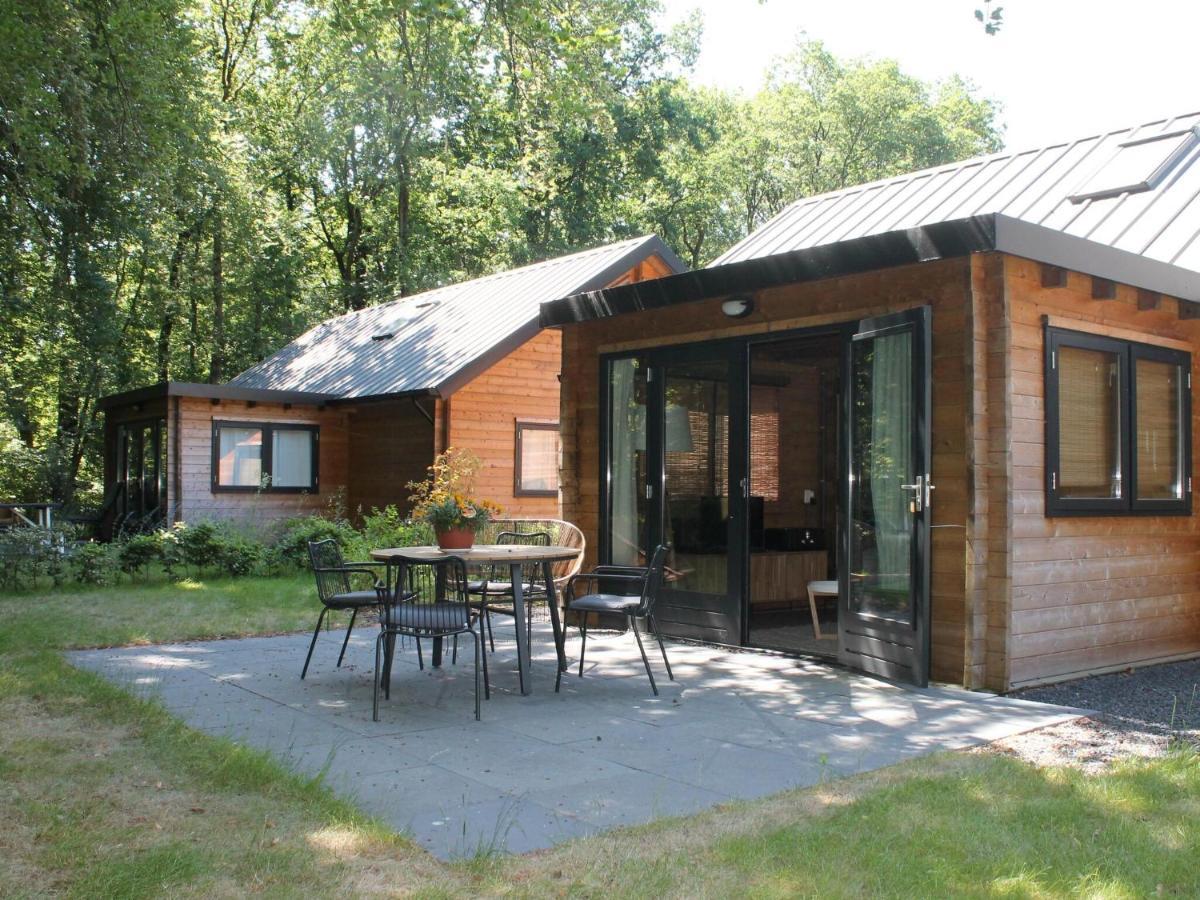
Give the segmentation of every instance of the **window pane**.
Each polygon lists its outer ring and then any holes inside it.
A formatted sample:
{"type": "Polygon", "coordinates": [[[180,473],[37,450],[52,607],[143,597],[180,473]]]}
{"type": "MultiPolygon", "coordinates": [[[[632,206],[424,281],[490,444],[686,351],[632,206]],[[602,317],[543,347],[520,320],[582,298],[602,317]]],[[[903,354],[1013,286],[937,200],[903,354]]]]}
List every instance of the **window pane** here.
{"type": "Polygon", "coordinates": [[[275,428],[272,433],[272,472],[271,485],[277,487],[308,488],[312,487],[312,432],[308,430],[288,429],[275,428]]]}
{"type": "Polygon", "coordinates": [[[219,460],[218,483],[223,486],[237,486],[258,487],[261,481],[262,437],[262,429],[221,426],[219,430],[219,460]]]}
{"type": "Polygon", "coordinates": [[[521,465],[520,482],[522,491],[555,491],[558,487],[557,473],[559,436],[557,430],[524,427],[521,431],[521,465]]]}
{"type": "Polygon", "coordinates": [[[1058,352],[1059,389],[1059,497],[1065,499],[1109,499],[1122,497],[1120,446],[1121,421],[1119,408],[1120,392],[1119,356],[1115,353],[1060,345],[1058,352]]]}
{"type": "Polygon", "coordinates": [[[1180,367],[1175,364],[1138,358],[1136,368],[1137,486],[1138,499],[1180,499],[1183,495],[1180,444],[1181,392],[1182,380],[1180,367]]]}

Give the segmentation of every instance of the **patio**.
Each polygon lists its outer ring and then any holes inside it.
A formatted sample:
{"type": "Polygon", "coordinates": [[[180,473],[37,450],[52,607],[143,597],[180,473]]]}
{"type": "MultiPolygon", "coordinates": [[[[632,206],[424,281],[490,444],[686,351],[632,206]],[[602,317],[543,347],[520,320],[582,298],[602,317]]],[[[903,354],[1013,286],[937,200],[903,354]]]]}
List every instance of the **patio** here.
{"type": "MultiPolygon", "coordinates": [[[[515,647],[507,627],[497,628],[497,654],[490,657],[493,687],[480,723],[473,721],[471,665],[419,671],[414,646],[397,650],[391,699],[381,704],[381,722],[371,722],[372,630],[356,631],[342,669],[334,669],[339,633],[323,634],[306,681],[297,678],[308,640],[306,634],[75,652],[70,661],[159,700],[194,728],[271,752],[300,774],[323,777],[333,790],[405,832],[438,857],[468,856],[481,851],[524,852],[614,827],[699,811],[732,800],[753,798],[892,764],[915,755],[970,746],[1077,717],[1078,710],[945,688],[908,689],[806,661],[685,644],[668,644],[677,681],[659,680],[661,696],[652,697],[631,638],[601,634],[589,639],[584,679],[565,675],[561,694],[553,694],[553,646],[548,626],[535,626],[532,695],[521,697],[517,684],[515,647]]],[[[568,656],[579,652],[576,634],[568,640],[568,656]]]]}

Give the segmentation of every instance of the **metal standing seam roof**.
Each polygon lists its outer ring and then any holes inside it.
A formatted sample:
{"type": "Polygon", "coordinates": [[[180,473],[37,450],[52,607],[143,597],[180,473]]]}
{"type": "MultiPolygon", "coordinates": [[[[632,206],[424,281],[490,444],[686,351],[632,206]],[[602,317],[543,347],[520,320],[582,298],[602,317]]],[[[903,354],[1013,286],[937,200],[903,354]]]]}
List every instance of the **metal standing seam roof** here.
{"type": "Polygon", "coordinates": [[[436,393],[445,396],[538,332],[539,304],[570,294],[603,288],[642,260],[657,255],[676,273],[687,268],[659,238],[651,234],[418,294],[346,314],[321,323],[268,358],[232,379],[230,384],[250,388],[315,392],[343,399],[436,393]]]}
{"type": "Polygon", "coordinates": [[[1200,140],[1193,140],[1189,149],[1152,189],[1079,202],[1071,200],[1084,184],[1119,168],[1115,158],[1122,143],[1192,130],[1200,138],[1200,113],[1193,113],[1027,151],[1000,153],[912,173],[798,201],[709,264],[709,268],[881,234],[924,228],[939,223],[995,214],[1200,273],[1200,140]]]}

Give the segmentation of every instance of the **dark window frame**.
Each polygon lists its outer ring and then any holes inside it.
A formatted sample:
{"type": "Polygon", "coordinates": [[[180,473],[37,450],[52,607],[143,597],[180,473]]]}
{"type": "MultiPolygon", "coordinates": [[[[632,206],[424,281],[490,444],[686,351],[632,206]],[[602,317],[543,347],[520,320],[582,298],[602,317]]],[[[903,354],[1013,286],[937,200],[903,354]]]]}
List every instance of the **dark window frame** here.
{"type": "Polygon", "coordinates": [[[1190,515],[1192,510],[1192,485],[1191,354],[1181,350],[1051,326],[1047,321],[1044,325],[1045,453],[1045,513],[1047,517],[1092,516],[1190,515]],[[1118,438],[1123,496],[1116,498],[1060,498],[1057,481],[1060,465],[1059,377],[1057,361],[1062,346],[1116,354],[1119,360],[1119,394],[1120,428],[1118,438]],[[1180,366],[1184,374],[1180,398],[1180,424],[1182,497],[1170,499],[1139,499],[1137,480],[1137,444],[1136,371],[1138,359],[1171,363],[1180,366]]]}
{"type": "MultiPolygon", "coordinates": [[[[560,475],[556,464],[555,471],[556,487],[551,490],[527,489],[522,486],[523,442],[523,432],[527,430],[534,431],[551,431],[558,434],[560,430],[560,422],[539,421],[516,419],[515,423],[514,446],[514,497],[557,497],[561,486],[560,475]]],[[[561,453],[561,435],[558,447],[561,453]]]]}
{"type": "Polygon", "coordinates": [[[211,489],[213,493],[255,493],[310,494],[319,493],[319,440],[320,426],[315,424],[213,419],[211,438],[211,489]],[[256,428],[262,430],[262,457],[261,470],[268,478],[267,485],[226,485],[219,482],[220,431],[221,427],[240,428],[256,428]],[[311,469],[309,486],[274,486],[273,481],[273,435],[274,431],[305,431],[311,433],[311,469]]]}

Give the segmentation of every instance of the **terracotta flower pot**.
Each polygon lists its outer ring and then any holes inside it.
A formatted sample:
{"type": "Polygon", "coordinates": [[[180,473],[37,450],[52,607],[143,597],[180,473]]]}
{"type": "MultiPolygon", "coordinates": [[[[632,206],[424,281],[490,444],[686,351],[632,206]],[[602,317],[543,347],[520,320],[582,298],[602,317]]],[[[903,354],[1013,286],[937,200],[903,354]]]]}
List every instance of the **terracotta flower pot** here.
{"type": "Polygon", "coordinates": [[[455,528],[436,532],[436,540],[439,547],[444,550],[467,549],[472,548],[475,538],[475,533],[473,529],[467,528],[455,528]]]}

